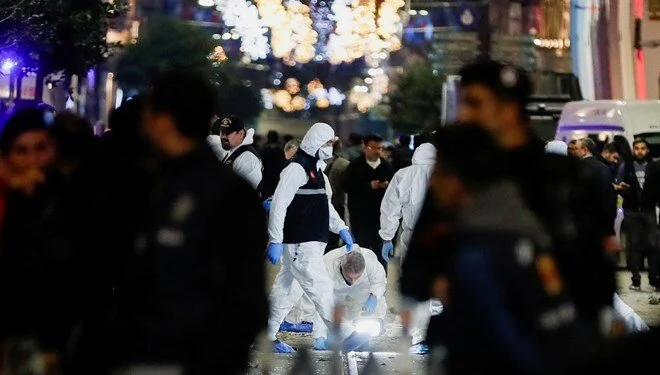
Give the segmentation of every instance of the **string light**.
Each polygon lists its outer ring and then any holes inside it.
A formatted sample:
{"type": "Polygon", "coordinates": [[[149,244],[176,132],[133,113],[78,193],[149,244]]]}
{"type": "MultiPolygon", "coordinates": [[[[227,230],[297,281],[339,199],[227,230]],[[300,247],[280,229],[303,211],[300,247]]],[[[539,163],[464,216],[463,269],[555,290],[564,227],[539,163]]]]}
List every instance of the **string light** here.
{"type": "Polygon", "coordinates": [[[264,21],[259,18],[259,11],[254,5],[243,0],[216,0],[217,8],[222,14],[224,23],[228,26],[232,28],[232,33],[226,33],[222,35],[222,39],[227,40],[236,35],[241,38],[241,50],[249,56],[253,60],[265,59],[270,50],[266,33],[268,30],[264,21]]]}

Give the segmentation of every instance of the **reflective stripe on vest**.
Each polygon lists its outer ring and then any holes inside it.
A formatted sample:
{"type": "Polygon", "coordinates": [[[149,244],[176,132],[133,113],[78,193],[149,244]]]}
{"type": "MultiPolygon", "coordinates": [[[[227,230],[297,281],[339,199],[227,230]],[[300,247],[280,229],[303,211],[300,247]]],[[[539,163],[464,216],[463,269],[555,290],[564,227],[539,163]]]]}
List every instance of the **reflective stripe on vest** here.
{"type": "Polygon", "coordinates": [[[296,193],[296,195],[315,195],[326,194],[326,190],[324,189],[299,189],[296,193]]]}

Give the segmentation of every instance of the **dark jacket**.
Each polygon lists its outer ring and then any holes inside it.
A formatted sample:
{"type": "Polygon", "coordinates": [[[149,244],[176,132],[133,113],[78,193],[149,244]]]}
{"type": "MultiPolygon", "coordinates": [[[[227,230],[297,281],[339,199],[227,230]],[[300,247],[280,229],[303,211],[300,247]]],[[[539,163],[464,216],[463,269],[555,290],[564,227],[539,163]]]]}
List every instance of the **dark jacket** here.
{"type": "Polygon", "coordinates": [[[262,197],[267,198],[271,197],[273,195],[279,181],[279,176],[287,163],[285,157],[283,148],[279,144],[273,143],[267,143],[260,153],[260,157],[263,165],[263,176],[261,184],[261,189],[262,197]]]}
{"type": "Polygon", "coordinates": [[[579,345],[590,341],[582,334],[575,308],[549,249],[552,243],[541,224],[525,206],[514,185],[510,183],[501,183],[480,194],[461,211],[456,223],[454,243],[455,257],[449,279],[449,303],[445,308],[447,328],[448,374],[482,374],[486,373],[519,374],[549,374],[558,373],[569,364],[579,345]]]}
{"type": "MultiPolygon", "coordinates": [[[[605,215],[601,202],[593,196],[590,186],[594,186],[594,173],[581,167],[579,162],[563,156],[544,154],[544,142],[534,139],[525,146],[508,152],[508,174],[519,190],[526,205],[537,217],[553,241],[553,252],[575,299],[578,303],[578,309],[596,328],[602,308],[612,305],[612,297],[615,288],[614,267],[604,253],[602,240],[607,234],[593,218],[605,215]]],[[[421,212],[405,261],[402,266],[401,291],[402,295],[422,300],[428,299],[430,287],[437,270],[446,270],[449,265],[435,265],[433,258],[444,259],[443,233],[449,233],[454,218],[436,208],[429,195],[421,212]]]]}
{"type": "Polygon", "coordinates": [[[390,181],[393,176],[393,171],[391,165],[386,161],[381,158],[381,164],[375,169],[368,165],[366,159],[365,155],[362,155],[349,164],[346,172],[345,183],[346,191],[348,198],[348,206],[350,217],[351,226],[361,225],[378,230],[380,223],[380,205],[386,189],[372,189],[370,183],[375,180],[383,182],[390,181]]]}
{"type": "MultiPolygon", "coordinates": [[[[639,181],[635,173],[634,164],[629,163],[622,164],[618,173],[618,180],[629,185],[629,188],[620,192],[620,193],[623,198],[623,206],[624,212],[645,212],[649,213],[653,212],[653,208],[649,204],[649,202],[643,200],[643,196],[645,187],[640,186],[639,181]]],[[[649,159],[645,173],[645,181],[649,176],[649,171],[652,163],[649,159]]]]}
{"type": "Polygon", "coordinates": [[[414,152],[409,148],[405,146],[399,146],[394,149],[392,164],[394,172],[398,171],[398,170],[412,165],[412,158],[414,152]]]}
{"type": "Polygon", "coordinates": [[[88,366],[94,366],[92,372],[101,373],[100,364],[113,368],[128,364],[180,364],[188,374],[207,374],[222,369],[228,374],[237,371],[247,364],[249,348],[256,336],[266,326],[267,310],[263,256],[267,241],[265,215],[254,189],[229,169],[219,164],[216,156],[208,146],[204,146],[182,157],[163,163],[150,199],[147,218],[142,224],[131,253],[126,261],[117,284],[114,297],[100,316],[88,323],[83,332],[78,355],[82,362],[77,364],[79,373],[90,373],[88,366]],[[238,316],[247,324],[228,324],[238,316]]]}
{"type": "Polygon", "coordinates": [[[602,161],[593,156],[581,159],[585,167],[591,169],[594,175],[596,184],[593,188],[593,194],[598,196],[600,200],[606,215],[601,217],[593,218],[599,220],[600,224],[605,232],[610,235],[615,235],[614,226],[614,222],[616,218],[617,200],[612,183],[613,183],[613,177],[612,170],[602,161]]]}

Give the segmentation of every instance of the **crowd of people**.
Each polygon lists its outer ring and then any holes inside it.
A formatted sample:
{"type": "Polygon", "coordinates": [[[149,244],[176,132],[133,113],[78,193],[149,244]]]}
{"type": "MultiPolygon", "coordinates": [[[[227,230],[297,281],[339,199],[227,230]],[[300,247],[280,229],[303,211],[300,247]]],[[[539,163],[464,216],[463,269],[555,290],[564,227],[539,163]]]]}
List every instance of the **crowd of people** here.
{"type": "Polygon", "coordinates": [[[276,354],[297,351],[278,336],[280,331],[313,332],[316,350],[327,350],[336,345],[347,352],[368,346],[369,336],[348,324],[337,328],[338,310],[344,323],[366,317],[385,318],[388,262],[398,256],[404,332],[411,335],[411,353],[424,354],[440,346],[448,350],[444,366],[449,374],[550,374],[587,372],[633,365],[608,353],[629,344],[640,352],[652,348],[653,333],[643,333],[632,342],[622,336],[648,327],[616,295],[615,271],[617,194],[623,195],[624,224],[633,288],[640,289],[642,255],[649,257],[649,285],[659,287],[656,208],[660,203],[660,163],[649,160],[647,143],[638,141],[626,149],[620,139],[598,151],[588,138],[568,145],[536,139],[524,110],[533,90],[527,73],[512,65],[486,60],[462,68],[458,124],[430,129],[415,137],[402,136],[389,148],[378,134],[352,135],[345,150],[330,124],[314,123],[301,139],[269,132],[264,145],[239,117],[214,112],[215,93],[212,84],[196,74],[179,70],[158,76],[147,95],[129,100],[111,114],[108,131],[96,138],[89,122],[75,115],[39,108],[18,111],[4,124],[0,138],[0,292],[5,302],[0,313],[0,332],[5,349],[4,366],[17,366],[13,349],[30,339],[45,355],[47,366],[65,374],[108,374],[142,365],[167,366],[187,374],[243,373],[255,338],[264,331],[276,354]],[[268,296],[266,288],[266,261],[281,266],[268,296]]]}

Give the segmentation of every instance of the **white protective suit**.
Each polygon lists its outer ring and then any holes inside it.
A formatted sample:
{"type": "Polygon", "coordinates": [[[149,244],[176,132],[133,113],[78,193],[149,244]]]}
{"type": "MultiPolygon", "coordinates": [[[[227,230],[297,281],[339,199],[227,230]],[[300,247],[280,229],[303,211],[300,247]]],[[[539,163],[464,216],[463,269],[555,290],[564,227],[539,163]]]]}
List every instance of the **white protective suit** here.
{"type": "Polygon", "coordinates": [[[396,254],[403,259],[422,208],[435,162],[436,150],[431,143],[423,143],[414,152],[411,166],[399,170],[391,180],[381,203],[380,229],[379,234],[383,240],[390,241],[395,237],[401,219],[402,232],[396,247],[396,254]]]}
{"type": "MultiPolygon", "coordinates": [[[[244,152],[235,159],[232,165],[232,169],[240,176],[246,180],[256,190],[262,179],[262,164],[260,159],[251,152],[244,152]]],[[[223,159],[228,157],[241,146],[246,145],[252,145],[254,142],[254,129],[247,129],[245,137],[241,145],[233,148],[226,153],[223,159]]]]}
{"type": "MultiPolygon", "coordinates": [[[[325,267],[332,281],[335,304],[340,302],[344,307],[342,330],[346,336],[353,332],[353,320],[362,316],[362,309],[370,294],[374,295],[378,300],[376,311],[371,316],[384,319],[387,312],[387,306],[385,296],[387,281],[385,271],[374,252],[368,249],[360,248],[356,243],[353,248],[353,252],[358,251],[365,257],[365,270],[361,277],[352,285],[347,285],[340,270],[342,260],[346,253],[345,246],[329,252],[323,256],[325,267]]],[[[297,284],[291,294],[303,296],[299,302],[287,316],[287,322],[296,323],[307,321],[314,323],[314,337],[327,337],[327,330],[308,296],[304,295],[302,290],[297,284]]]]}
{"type": "MultiPolygon", "coordinates": [[[[392,179],[386,191],[381,204],[380,228],[379,235],[383,240],[390,241],[394,238],[401,222],[402,231],[395,248],[402,263],[405,257],[409,243],[425,199],[431,175],[434,167],[436,156],[436,149],[431,143],[423,143],[414,152],[411,166],[399,170],[392,179]]],[[[426,330],[433,310],[439,308],[432,305],[441,305],[439,301],[414,303],[410,331],[413,345],[421,342],[426,337],[426,330]]]]}
{"type": "MultiPolygon", "coordinates": [[[[294,244],[283,244],[282,266],[275,280],[270,295],[270,314],[268,326],[268,335],[271,340],[275,340],[280,325],[295,303],[302,295],[293,293],[297,290],[302,290],[312,301],[321,319],[318,325],[331,324],[334,302],[332,282],[324,265],[323,258],[326,242],[305,242],[294,244]]],[[[285,218],[289,206],[295,197],[298,189],[308,183],[308,177],[303,167],[297,163],[290,163],[281,173],[279,182],[274,193],[270,211],[268,231],[271,243],[283,243],[285,218]]],[[[319,149],[329,141],[335,139],[334,131],[328,124],[318,123],[312,126],[301,142],[300,149],[309,155],[316,156],[319,149]]],[[[329,215],[329,230],[336,233],[348,228],[331,204],[331,189],[327,176],[324,175],[326,193],[328,197],[329,215]]],[[[319,159],[317,166],[322,172],[326,164],[319,159]]]]}
{"type": "Polygon", "coordinates": [[[627,334],[638,332],[644,332],[649,330],[649,327],[647,325],[635,311],[629,306],[615,293],[613,301],[614,301],[614,318],[620,321],[625,324],[627,334]]]}

